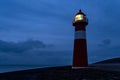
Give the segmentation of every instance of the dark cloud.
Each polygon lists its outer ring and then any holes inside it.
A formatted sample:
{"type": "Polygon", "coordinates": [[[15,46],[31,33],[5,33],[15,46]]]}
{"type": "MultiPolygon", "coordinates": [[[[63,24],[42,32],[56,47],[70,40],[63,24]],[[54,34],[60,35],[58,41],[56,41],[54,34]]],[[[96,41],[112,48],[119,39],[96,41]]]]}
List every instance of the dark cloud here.
{"type": "Polygon", "coordinates": [[[33,49],[45,48],[47,45],[40,41],[36,40],[30,40],[32,39],[26,41],[20,42],[16,42],[18,43],[12,42],[8,42],[0,40],[0,52],[4,52],[8,53],[12,52],[10,53],[22,53],[30,50],[33,49]]]}
{"type": "Polygon", "coordinates": [[[20,42],[9,42],[1,40],[0,41],[0,65],[38,65],[39,67],[52,66],[64,65],[68,65],[68,64],[70,65],[72,61],[71,62],[72,51],[66,50],[56,50],[56,46],[55,48],[54,45],[50,44],[51,45],[47,44],[46,44],[41,41],[29,39],[29,40],[24,41],[20,42]]]}
{"type": "Polygon", "coordinates": [[[110,45],[111,44],[111,40],[109,39],[105,39],[99,44],[98,45],[98,46],[105,47],[110,45]]]}
{"type": "MultiPolygon", "coordinates": [[[[107,59],[115,58],[118,57],[119,59],[120,55],[120,45],[112,45],[110,46],[109,46],[105,47],[107,46],[101,47],[99,47],[99,49],[89,52],[89,58],[90,62],[94,62],[101,61],[107,59]]],[[[108,43],[107,42],[107,44],[108,44],[108,43]]],[[[103,46],[103,45],[102,44],[102,46],[103,46]]]]}
{"type": "Polygon", "coordinates": [[[24,54],[15,55],[17,54],[10,54],[0,53],[0,57],[1,61],[0,60],[0,65],[38,65],[40,67],[50,66],[67,65],[71,65],[72,61],[72,51],[58,51],[60,50],[56,51],[51,50],[53,51],[39,50],[34,51],[36,50],[32,50],[27,52],[23,55],[24,54]]]}

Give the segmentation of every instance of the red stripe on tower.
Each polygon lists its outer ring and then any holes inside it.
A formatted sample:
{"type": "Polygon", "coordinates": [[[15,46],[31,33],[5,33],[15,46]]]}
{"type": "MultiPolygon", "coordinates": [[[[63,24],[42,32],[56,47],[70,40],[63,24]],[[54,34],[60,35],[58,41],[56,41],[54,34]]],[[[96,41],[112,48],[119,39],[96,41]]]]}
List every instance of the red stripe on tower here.
{"type": "Polygon", "coordinates": [[[73,59],[73,63],[72,67],[73,69],[80,68],[88,67],[88,61],[87,54],[87,50],[86,35],[86,25],[88,25],[88,19],[87,19],[85,14],[80,10],[75,16],[75,19],[73,21],[73,26],[75,26],[75,33],[74,48],[73,59]]]}

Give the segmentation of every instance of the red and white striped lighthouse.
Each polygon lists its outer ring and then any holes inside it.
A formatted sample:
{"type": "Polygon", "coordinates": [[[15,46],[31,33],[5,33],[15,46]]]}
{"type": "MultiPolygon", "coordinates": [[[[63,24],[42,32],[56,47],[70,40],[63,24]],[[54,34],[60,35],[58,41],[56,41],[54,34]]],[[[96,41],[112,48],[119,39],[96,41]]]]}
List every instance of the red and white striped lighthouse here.
{"type": "Polygon", "coordinates": [[[88,65],[87,50],[86,35],[86,25],[88,25],[88,19],[87,19],[85,14],[80,10],[75,16],[74,21],[73,19],[73,23],[72,23],[75,28],[75,32],[74,36],[75,34],[74,44],[74,48],[73,59],[73,63],[72,68],[74,69],[87,67],[88,65]]]}

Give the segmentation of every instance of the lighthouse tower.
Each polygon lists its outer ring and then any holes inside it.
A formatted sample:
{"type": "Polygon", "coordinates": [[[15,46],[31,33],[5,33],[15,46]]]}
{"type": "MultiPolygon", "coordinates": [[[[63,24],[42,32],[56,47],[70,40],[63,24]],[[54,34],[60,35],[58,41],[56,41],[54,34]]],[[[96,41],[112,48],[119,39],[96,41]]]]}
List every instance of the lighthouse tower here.
{"type": "Polygon", "coordinates": [[[80,10],[75,16],[75,17],[73,21],[73,23],[72,23],[75,28],[75,35],[74,33],[75,37],[74,42],[74,46],[73,61],[72,68],[75,69],[87,67],[88,65],[87,50],[86,35],[86,27],[88,24],[88,19],[87,19],[85,14],[80,10]]]}

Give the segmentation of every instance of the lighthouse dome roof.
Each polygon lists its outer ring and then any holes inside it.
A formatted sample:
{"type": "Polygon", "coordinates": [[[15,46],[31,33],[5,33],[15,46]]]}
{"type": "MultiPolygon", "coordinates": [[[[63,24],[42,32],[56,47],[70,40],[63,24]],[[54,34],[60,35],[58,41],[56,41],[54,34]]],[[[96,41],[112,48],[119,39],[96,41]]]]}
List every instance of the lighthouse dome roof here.
{"type": "Polygon", "coordinates": [[[78,13],[75,15],[81,14],[85,16],[86,16],[86,14],[82,12],[81,8],[78,13]]]}

